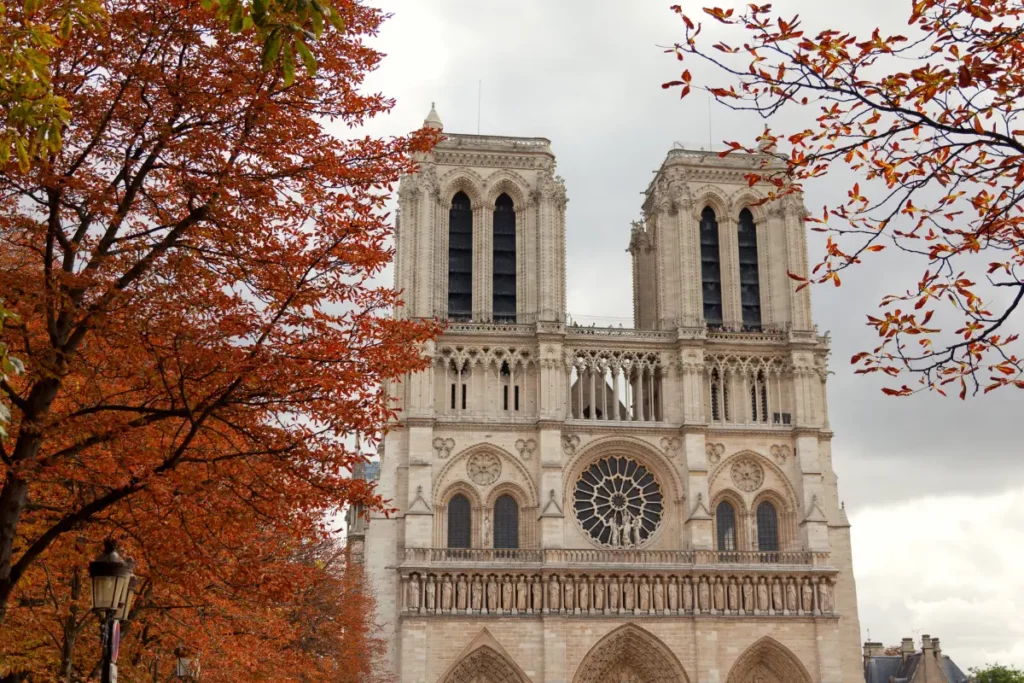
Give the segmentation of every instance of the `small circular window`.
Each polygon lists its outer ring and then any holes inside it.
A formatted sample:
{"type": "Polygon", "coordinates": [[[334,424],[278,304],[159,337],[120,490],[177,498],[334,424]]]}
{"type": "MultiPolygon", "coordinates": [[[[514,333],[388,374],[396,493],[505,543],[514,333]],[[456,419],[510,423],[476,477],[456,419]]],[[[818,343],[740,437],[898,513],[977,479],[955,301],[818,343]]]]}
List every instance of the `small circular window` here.
{"type": "Polygon", "coordinates": [[[660,485],[646,467],[631,458],[611,456],[600,459],[585,469],[576,483],[574,493],[574,509],[578,523],[593,540],[608,547],[635,547],[644,543],[659,526],[663,511],[663,498],[660,485]]]}

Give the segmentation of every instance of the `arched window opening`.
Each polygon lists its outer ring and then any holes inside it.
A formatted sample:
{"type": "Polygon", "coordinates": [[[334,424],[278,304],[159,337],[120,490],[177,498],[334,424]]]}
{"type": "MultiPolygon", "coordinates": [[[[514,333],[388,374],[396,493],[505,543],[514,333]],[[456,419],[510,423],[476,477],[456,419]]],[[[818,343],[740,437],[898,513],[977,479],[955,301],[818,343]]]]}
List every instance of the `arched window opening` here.
{"type": "Polygon", "coordinates": [[[473,233],[471,204],[467,195],[460,191],[453,196],[449,213],[449,233],[448,308],[448,316],[450,320],[470,320],[472,316],[472,263],[473,233]]]}
{"type": "Polygon", "coordinates": [[[468,498],[461,494],[457,494],[450,499],[448,506],[447,532],[449,548],[471,548],[471,507],[468,498]]]}
{"type": "Polygon", "coordinates": [[[721,421],[728,422],[731,418],[730,414],[729,395],[729,381],[725,374],[717,368],[712,370],[710,381],[711,415],[713,421],[721,421]]]}
{"type": "Polygon", "coordinates": [[[517,502],[512,496],[506,494],[501,496],[496,500],[494,508],[494,529],[493,548],[498,549],[513,549],[519,547],[519,510],[517,502]]]}
{"type": "Polygon", "coordinates": [[[717,542],[717,549],[720,551],[737,551],[736,520],[735,511],[731,503],[722,500],[717,507],[716,512],[717,542]]]}
{"type": "Polygon", "coordinates": [[[714,210],[710,207],[705,207],[702,212],[700,224],[701,265],[703,303],[703,316],[706,323],[709,327],[721,327],[723,322],[722,295],[720,261],[718,224],[714,210]]]}
{"type": "Polygon", "coordinates": [[[776,509],[774,505],[768,501],[764,501],[758,505],[756,514],[757,518],[757,527],[758,549],[762,551],[777,552],[779,548],[778,517],[776,509]]]}
{"type": "Polygon", "coordinates": [[[738,229],[738,237],[742,322],[745,329],[757,330],[761,329],[761,319],[758,262],[757,239],[755,226],[751,212],[747,209],[743,209],[739,214],[738,229]]]}
{"type": "Polygon", "coordinates": [[[513,201],[508,195],[503,193],[496,199],[493,218],[493,314],[495,322],[516,323],[516,215],[513,201]]]}
{"type": "Polygon", "coordinates": [[[751,421],[768,423],[768,397],[767,378],[764,371],[760,370],[753,375],[750,390],[751,412],[751,421]]]}
{"type": "Polygon", "coordinates": [[[711,412],[713,421],[721,421],[720,390],[720,376],[719,372],[716,368],[711,374],[710,390],[711,398],[711,412]]]}

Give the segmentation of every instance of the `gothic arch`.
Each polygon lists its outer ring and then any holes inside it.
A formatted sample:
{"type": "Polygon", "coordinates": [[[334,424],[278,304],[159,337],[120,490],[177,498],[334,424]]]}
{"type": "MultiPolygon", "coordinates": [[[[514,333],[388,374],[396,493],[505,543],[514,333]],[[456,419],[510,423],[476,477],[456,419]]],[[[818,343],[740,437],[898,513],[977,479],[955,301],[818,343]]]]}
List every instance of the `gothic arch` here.
{"type": "Polygon", "coordinates": [[[440,197],[442,204],[446,209],[451,203],[452,198],[457,192],[462,191],[469,197],[472,210],[482,206],[484,193],[483,189],[484,183],[480,175],[471,169],[459,168],[445,174],[440,181],[441,190],[440,197]]]}
{"type": "Polygon", "coordinates": [[[735,222],[735,218],[732,215],[731,209],[732,203],[724,193],[714,186],[706,186],[700,190],[694,200],[693,207],[694,213],[698,220],[704,208],[707,206],[711,207],[715,212],[720,231],[724,223],[729,222],[735,222]]]}
{"type": "Polygon", "coordinates": [[[732,216],[735,221],[739,214],[744,208],[750,210],[756,226],[759,230],[766,225],[767,217],[766,205],[761,202],[765,199],[748,188],[744,188],[732,197],[731,205],[734,207],[736,216],[732,216]]]}
{"type": "Polygon", "coordinates": [[[676,503],[683,499],[685,490],[676,469],[663,453],[646,441],[634,437],[610,436],[597,439],[581,448],[565,469],[566,477],[563,483],[565,499],[570,501],[575,482],[585,467],[595,460],[606,455],[628,455],[639,460],[649,468],[669,490],[665,492],[666,499],[676,503]]]}
{"type": "Polygon", "coordinates": [[[812,683],[812,678],[800,660],[787,648],[769,636],[765,636],[748,647],[737,659],[730,671],[726,683],[812,683]]]}
{"type": "Polygon", "coordinates": [[[522,176],[508,169],[502,169],[493,173],[486,178],[484,187],[485,191],[484,197],[485,205],[488,209],[493,210],[497,199],[502,193],[507,194],[513,201],[516,212],[525,210],[528,204],[528,183],[522,176]]]}
{"type": "Polygon", "coordinates": [[[531,507],[539,506],[537,490],[530,474],[517,458],[504,449],[492,444],[483,443],[470,446],[451,457],[438,473],[435,479],[435,501],[437,492],[450,484],[450,480],[454,479],[461,480],[462,476],[451,474],[457,466],[465,467],[468,460],[473,454],[480,452],[492,453],[502,461],[502,474],[499,479],[489,486],[495,486],[511,481],[515,482],[525,494],[525,505],[531,507]]]}
{"type": "Polygon", "coordinates": [[[452,666],[438,679],[438,683],[530,683],[530,680],[501,647],[486,628],[480,633],[460,655],[452,666]]]}
{"type": "Polygon", "coordinates": [[[672,651],[658,638],[649,632],[633,624],[627,624],[610,632],[593,646],[580,664],[573,679],[573,683],[617,683],[621,680],[628,680],[637,683],[689,683],[686,672],[672,651]]]}
{"type": "MultiPolygon", "coordinates": [[[[719,480],[731,471],[732,464],[744,457],[750,457],[762,466],[764,470],[772,475],[772,482],[767,475],[762,487],[752,494],[760,498],[766,490],[775,492],[776,500],[783,501],[786,511],[796,511],[797,496],[790,481],[783,471],[768,458],[758,452],[750,450],[743,450],[731,455],[724,459],[717,465],[708,482],[709,492],[713,498],[718,495],[719,488],[729,488],[726,484],[719,485],[719,480]],[[774,482],[778,486],[771,486],[774,482]]],[[[749,505],[747,509],[753,509],[749,505]]]]}

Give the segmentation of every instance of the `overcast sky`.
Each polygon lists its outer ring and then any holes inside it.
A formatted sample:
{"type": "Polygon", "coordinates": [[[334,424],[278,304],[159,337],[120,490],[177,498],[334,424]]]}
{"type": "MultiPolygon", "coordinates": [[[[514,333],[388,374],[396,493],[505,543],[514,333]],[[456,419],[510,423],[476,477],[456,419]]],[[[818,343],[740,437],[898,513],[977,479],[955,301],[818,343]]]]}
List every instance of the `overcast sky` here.
{"type": "MultiPolygon", "coordinates": [[[[367,85],[398,99],[394,112],[368,127],[374,134],[400,134],[419,126],[434,100],[447,132],[476,133],[480,133],[548,137],[568,189],[567,231],[568,305],[573,318],[603,324],[631,326],[631,275],[627,246],[630,221],[638,218],[642,192],[674,141],[696,149],[728,139],[751,141],[763,127],[761,120],[716,107],[709,113],[707,99],[700,95],[683,101],[660,85],[679,76],[679,64],[661,48],[682,37],[682,26],[667,0],[518,0],[514,4],[457,0],[369,0],[393,13],[375,44],[389,55],[367,85]]],[[[919,276],[890,259],[844,276],[844,287],[813,290],[816,323],[833,339],[829,395],[835,465],[853,526],[855,568],[863,633],[888,644],[925,633],[942,638],[944,650],[964,668],[993,661],[1024,666],[1024,472],[1019,425],[1024,394],[1011,388],[969,402],[926,396],[903,399],[883,398],[875,381],[851,374],[850,355],[875,345],[863,318],[884,294],[914,285],[902,276],[919,276]]],[[[800,12],[810,33],[829,26],[869,33],[873,21],[892,33],[905,32],[910,0],[862,0],[856,4],[784,1],[774,3],[786,16],[800,12]]],[[[848,186],[837,178],[807,186],[806,201],[812,212],[843,197],[848,186]]],[[[823,240],[812,234],[811,262],[820,256],[823,240]]],[[[695,63],[687,65],[699,81],[704,71],[695,63]]]]}

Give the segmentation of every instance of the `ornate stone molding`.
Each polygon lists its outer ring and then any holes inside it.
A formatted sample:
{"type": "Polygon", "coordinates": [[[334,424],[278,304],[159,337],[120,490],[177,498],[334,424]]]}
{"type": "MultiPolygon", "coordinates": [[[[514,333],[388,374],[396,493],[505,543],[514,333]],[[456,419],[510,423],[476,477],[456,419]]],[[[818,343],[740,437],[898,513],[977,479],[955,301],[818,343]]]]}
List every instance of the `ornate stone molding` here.
{"type": "Polygon", "coordinates": [[[705,445],[707,459],[709,464],[713,466],[719,463],[725,451],[725,446],[721,443],[712,443],[708,442],[705,445]]]}
{"type": "Polygon", "coordinates": [[[534,439],[518,439],[515,444],[516,449],[523,460],[530,460],[536,451],[537,443],[534,439]]]}
{"type": "Polygon", "coordinates": [[[454,439],[450,438],[435,437],[433,440],[432,445],[438,457],[443,459],[449,457],[455,447],[456,443],[454,439]]]}
{"type": "Polygon", "coordinates": [[[792,450],[790,446],[786,445],[774,445],[770,447],[770,452],[777,464],[781,465],[785,464],[787,460],[792,454],[792,450]]]}

